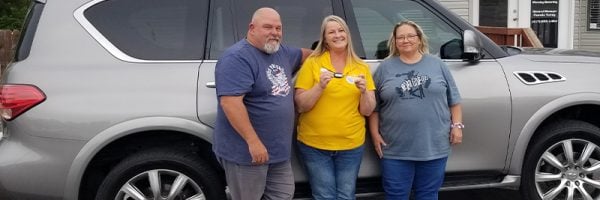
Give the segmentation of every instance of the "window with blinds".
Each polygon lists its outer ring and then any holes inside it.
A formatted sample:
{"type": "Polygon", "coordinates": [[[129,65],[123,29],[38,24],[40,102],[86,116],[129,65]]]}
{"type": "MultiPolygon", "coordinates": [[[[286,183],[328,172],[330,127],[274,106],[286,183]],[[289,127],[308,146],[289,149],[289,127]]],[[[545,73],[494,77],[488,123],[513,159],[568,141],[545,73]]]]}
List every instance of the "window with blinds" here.
{"type": "Polygon", "coordinates": [[[588,30],[600,30],[600,0],[588,0],[588,30]]]}

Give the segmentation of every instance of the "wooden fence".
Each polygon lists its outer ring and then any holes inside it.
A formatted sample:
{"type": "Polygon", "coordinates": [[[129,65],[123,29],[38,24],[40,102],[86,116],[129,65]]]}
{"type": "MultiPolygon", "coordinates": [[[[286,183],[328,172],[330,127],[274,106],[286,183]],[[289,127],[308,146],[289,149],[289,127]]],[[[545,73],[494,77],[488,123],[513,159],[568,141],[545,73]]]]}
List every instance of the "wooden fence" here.
{"type": "Polygon", "coordinates": [[[521,47],[529,47],[542,48],[543,46],[539,39],[535,33],[531,28],[516,28],[496,27],[480,26],[476,28],[483,33],[496,43],[499,45],[505,45],[521,47]]]}
{"type": "Polygon", "coordinates": [[[13,60],[15,49],[19,40],[20,32],[16,30],[0,30],[0,74],[4,71],[5,67],[13,60]]]}

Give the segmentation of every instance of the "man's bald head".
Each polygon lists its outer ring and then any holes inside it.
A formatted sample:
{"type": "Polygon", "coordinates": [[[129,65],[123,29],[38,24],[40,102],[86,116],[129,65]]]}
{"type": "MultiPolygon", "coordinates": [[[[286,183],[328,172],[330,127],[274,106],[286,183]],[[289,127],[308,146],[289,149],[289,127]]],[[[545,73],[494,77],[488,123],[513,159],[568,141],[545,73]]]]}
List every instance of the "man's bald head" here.
{"type": "Polygon", "coordinates": [[[263,7],[256,10],[253,15],[251,21],[251,23],[253,23],[257,20],[260,20],[266,18],[272,18],[274,17],[279,19],[280,21],[280,16],[278,12],[272,8],[267,7],[263,7]]]}
{"type": "Polygon", "coordinates": [[[247,36],[247,40],[254,46],[258,48],[267,53],[271,54],[277,52],[279,48],[282,36],[282,25],[281,21],[280,16],[276,10],[267,7],[263,7],[255,11],[250,22],[247,36]]]}

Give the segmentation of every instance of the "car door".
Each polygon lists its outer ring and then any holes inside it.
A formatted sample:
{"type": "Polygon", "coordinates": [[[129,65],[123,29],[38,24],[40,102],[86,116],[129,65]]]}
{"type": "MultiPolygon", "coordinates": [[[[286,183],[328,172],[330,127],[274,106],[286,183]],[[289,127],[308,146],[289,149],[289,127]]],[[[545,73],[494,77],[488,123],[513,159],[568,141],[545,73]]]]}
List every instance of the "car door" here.
{"type": "MultiPolygon", "coordinates": [[[[453,147],[447,166],[447,173],[482,171],[503,172],[507,153],[510,125],[510,95],[505,76],[501,67],[491,55],[486,53],[483,59],[478,62],[470,62],[459,59],[443,59],[450,69],[456,81],[462,97],[463,117],[466,127],[463,132],[464,136],[463,143],[453,147]]],[[[419,24],[424,30],[429,39],[429,49],[431,54],[439,56],[441,46],[447,43],[461,41],[462,29],[455,24],[466,23],[462,21],[454,21],[460,18],[447,18],[448,12],[443,13],[436,11],[437,7],[433,7],[423,1],[384,0],[380,1],[360,0],[344,1],[345,10],[349,26],[357,29],[358,37],[353,35],[354,40],[360,40],[363,48],[356,51],[360,56],[365,58],[374,71],[378,64],[388,55],[387,41],[395,24],[404,20],[410,20],[419,24]]],[[[375,176],[379,173],[378,161],[372,147],[368,147],[369,151],[364,157],[360,173],[361,178],[375,176]]],[[[460,27],[471,27],[467,23],[460,27]]],[[[367,144],[373,146],[369,140],[367,144]]],[[[449,53],[460,53],[462,51],[449,53]]]]}
{"type": "MultiPolygon", "coordinates": [[[[211,2],[212,7],[209,22],[208,40],[206,60],[201,64],[198,75],[199,79],[198,84],[198,117],[205,124],[214,128],[217,106],[217,102],[214,79],[214,72],[215,66],[220,55],[230,46],[241,39],[245,38],[252,15],[255,10],[262,7],[271,7],[278,11],[281,17],[283,26],[283,44],[295,47],[310,48],[319,38],[321,22],[325,16],[333,14],[334,6],[331,1],[315,0],[296,1],[276,0],[266,1],[256,0],[234,1],[218,1],[216,0],[211,2]]],[[[300,166],[298,160],[294,157],[292,161],[296,181],[301,182],[306,180],[303,170],[300,166]]]]}

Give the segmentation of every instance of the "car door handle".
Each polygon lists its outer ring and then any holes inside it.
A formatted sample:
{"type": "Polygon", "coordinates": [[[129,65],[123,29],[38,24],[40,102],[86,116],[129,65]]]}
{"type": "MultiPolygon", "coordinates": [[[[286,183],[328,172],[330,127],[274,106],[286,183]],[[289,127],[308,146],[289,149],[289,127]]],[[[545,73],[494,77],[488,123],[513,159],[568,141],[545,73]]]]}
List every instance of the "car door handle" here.
{"type": "Polygon", "coordinates": [[[208,88],[216,88],[216,84],[213,80],[213,82],[208,82],[204,85],[208,88]]]}

